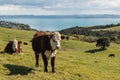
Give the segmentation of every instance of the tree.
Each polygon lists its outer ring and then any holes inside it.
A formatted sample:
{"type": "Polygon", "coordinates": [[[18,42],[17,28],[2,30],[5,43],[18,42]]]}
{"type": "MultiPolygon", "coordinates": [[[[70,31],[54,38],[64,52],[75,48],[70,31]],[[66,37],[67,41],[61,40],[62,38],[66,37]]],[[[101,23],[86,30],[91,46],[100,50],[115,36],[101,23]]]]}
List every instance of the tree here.
{"type": "Polygon", "coordinates": [[[110,40],[107,38],[100,38],[97,40],[96,47],[101,47],[102,50],[105,50],[107,46],[108,48],[110,45],[110,40]]]}

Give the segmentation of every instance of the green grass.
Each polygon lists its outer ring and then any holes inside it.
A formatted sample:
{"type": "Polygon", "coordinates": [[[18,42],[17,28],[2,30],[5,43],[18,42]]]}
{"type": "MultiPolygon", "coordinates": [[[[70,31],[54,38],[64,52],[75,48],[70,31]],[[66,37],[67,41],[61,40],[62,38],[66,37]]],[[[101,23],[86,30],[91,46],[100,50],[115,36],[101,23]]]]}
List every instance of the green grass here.
{"type": "Polygon", "coordinates": [[[120,31],[120,26],[116,26],[116,27],[109,28],[101,29],[93,29],[93,31],[102,31],[100,30],[107,31],[120,31]]]}
{"type": "Polygon", "coordinates": [[[17,30],[2,28],[0,28],[0,51],[2,51],[9,40],[13,40],[15,38],[24,42],[28,42],[28,45],[22,45],[23,49],[23,55],[16,54],[12,55],[5,53],[0,53],[0,80],[43,80],[120,80],[120,61],[119,63],[120,57],[120,53],[119,55],[120,49],[120,45],[111,43],[110,47],[106,50],[104,51],[100,51],[93,53],[86,52],[86,51],[96,49],[95,43],[89,43],[80,41],[68,40],[69,41],[63,40],[61,41],[62,49],[58,51],[57,55],[56,56],[56,64],[55,69],[56,67],[56,72],[54,75],[51,71],[50,60],[49,63],[48,68],[49,72],[48,73],[44,73],[43,68],[43,63],[41,57],[40,58],[39,63],[40,61],[40,66],[39,68],[35,68],[35,62],[34,53],[31,47],[31,43],[29,42],[34,34],[36,32],[31,31],[17,30]],[[115,58],[111,58],[107,56],[111,53],[113,53],[116,55],[115,58]]]}

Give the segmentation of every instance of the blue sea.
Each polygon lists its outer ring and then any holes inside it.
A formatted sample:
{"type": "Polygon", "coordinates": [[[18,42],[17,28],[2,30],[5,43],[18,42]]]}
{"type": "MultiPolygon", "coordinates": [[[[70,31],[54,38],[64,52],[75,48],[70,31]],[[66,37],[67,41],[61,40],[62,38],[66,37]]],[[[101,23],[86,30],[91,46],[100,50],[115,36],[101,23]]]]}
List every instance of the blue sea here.
{"type": "Polygon", "coordinates": [[[0,18],[0,20],[7,21],[15,22],[20,23],[22,23],[30,25],[30,27],[38,30],[53,31],[57,31],[68,28],[78,26],[85,27],[99,25],[115,24],[120,23],[120,18],[78,18],[80,19],[76,18],[0,18]]]}

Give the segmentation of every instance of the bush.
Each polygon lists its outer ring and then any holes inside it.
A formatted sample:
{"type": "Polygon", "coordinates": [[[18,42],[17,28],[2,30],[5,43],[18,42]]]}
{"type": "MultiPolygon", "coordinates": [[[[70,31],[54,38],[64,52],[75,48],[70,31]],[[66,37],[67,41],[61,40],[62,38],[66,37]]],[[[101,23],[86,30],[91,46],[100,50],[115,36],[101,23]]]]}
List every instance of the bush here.
{"type": "Polygon", "coordinates": [[[110,40],[107,38],[99,38],[97,41],[96,46],[101,48],[103,50],[107,49],[105,48],[108,47],[110,46],[110,40]]]}

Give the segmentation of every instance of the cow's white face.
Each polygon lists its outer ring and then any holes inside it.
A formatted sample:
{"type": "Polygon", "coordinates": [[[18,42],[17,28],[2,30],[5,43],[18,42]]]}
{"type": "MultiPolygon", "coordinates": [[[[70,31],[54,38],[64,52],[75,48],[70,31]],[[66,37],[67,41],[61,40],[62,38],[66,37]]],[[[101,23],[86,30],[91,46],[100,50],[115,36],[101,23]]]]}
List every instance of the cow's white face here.
{"type": "Polygon", "coordinates": [[[13,43],[12,47],[15,52],[18,48],[17,49],[18,42],[15,38],[13,41],[13,43]]]}
{"type": "Polygon", "coordinates": [[[53,50],[60,49],[61,48],[60,44],[61,36],[59,32],[55,32],[50,40],[50,43],[53,50]]]}

